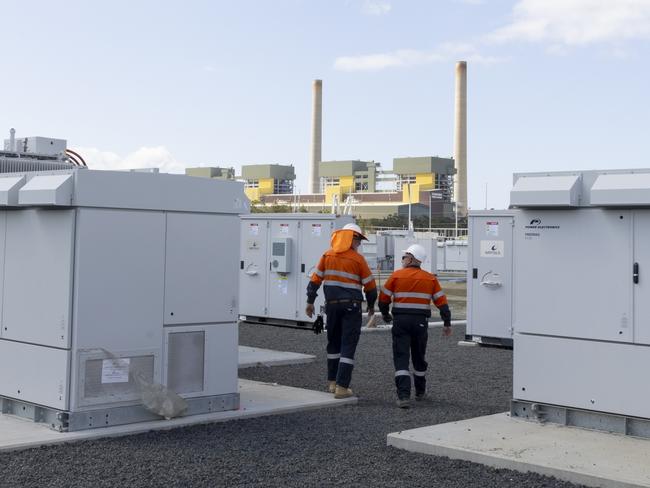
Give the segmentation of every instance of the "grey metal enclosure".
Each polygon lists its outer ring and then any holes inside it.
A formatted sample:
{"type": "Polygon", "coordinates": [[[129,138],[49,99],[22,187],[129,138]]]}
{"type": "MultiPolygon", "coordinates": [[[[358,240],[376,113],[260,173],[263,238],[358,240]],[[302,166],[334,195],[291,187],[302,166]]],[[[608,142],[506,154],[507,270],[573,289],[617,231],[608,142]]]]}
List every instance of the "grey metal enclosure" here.
{"type": "MultiPolygon", "coordinates": [[[[523,416],[530,411],[531,403],[564,407],[579,412],[587,411],[650,419],[650,392],[645,386],[650,360],[650,170],[620,170],[616,171],[586,171],[515,175],[511,201],[519,208],[514,227],[514,347],[513,412],[523,416]]],[[[534,410],[540,415],[546,415],[539,405],[534,410]]],[[[593,417],[581,416],[583,423],[593,417]]],[[[573,416],[564,412],[565,421],[573,416]]]]}
{"type": "Polygon", "coordinates": [[[466,339],[482,344],[512,346],[512,332],[513,258],[514,254],[513,239],[513,229],[516,216],[516,210],[505,210],[503,211],[471,211],[468,216],[469,249],[468,256],[467,291],[468,297],[466,339]]]}
{"type": "MultiPolygon", "coordinates": [[[[297,214],[251,214],[241,216],[241,241],[239,271],[240,314],[245,321],[278,325],[302,327],[310,324],[315,320],[307,317],[305,312],[307,284],[322,255],[330,246],[330,238],[333,231],[353,222],[352,217],[323,214],[295,213],[297,214]]],[[[321,290],[315,303],[316,312],[320,314],[324,304],[321,290]]]]}
{"type": "Polygon", "coordinates": [[[23,414],[59,430],[75,430],[161,418],[143,407],[143,388],[163,388],[186,399],[188,414],[238,408],[237,349],[239,215],[246,210],[242,184],[167,174],[78,170],[0,175],[0,289],[1,301],[0,358],[0,394],[3,413],[23,414]]]}

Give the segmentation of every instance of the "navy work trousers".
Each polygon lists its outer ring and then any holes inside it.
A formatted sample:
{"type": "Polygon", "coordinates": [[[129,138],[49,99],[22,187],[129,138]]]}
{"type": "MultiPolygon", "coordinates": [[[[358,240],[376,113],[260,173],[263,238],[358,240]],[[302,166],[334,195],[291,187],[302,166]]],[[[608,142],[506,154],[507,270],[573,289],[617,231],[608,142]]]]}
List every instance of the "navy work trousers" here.
{"type": "Polygon", "coordinates": [[[411,375],[409,369],[409,355],[413,364],[413,381],[417,395],[423,395],[426,390],[426,381],[425,376],[427,368],[427,363],[425,359],[428,334],[428,318],[423,315],[396,314],[393,319],[392,335],[393,347],[393,355],[395,371],[395,382],[399,399],[409,399],[411,391],[411,375]]]}
{"type": "Polygon", "coordinates": [[[354,365],[354,357],[360,334],[362,321],[361,302],[346,302],[344,303],[334,303],[326,305],[327,323],[327,349],[328,381],[336,381],[337,385],[347,388],[350,384],[352,372],[354,365]]]}

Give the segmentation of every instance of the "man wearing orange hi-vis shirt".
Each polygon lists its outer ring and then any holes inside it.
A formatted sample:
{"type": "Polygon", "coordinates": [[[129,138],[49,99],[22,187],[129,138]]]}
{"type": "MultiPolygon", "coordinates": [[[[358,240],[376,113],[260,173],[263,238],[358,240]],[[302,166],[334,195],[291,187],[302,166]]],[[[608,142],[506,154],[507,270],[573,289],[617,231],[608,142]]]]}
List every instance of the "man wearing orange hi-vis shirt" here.
{"type": "Polygon", "coordinates": [[[365,293],[370,318],[374,313],[374,305],[377,299],[377,290],[373,276],[364,257],[356,251],[362,240],[367,240],[357,224],[346,224],[342,229],[334,231],[331,238],[331,248],[323,254],[308,284],[306,314],[311,318],[314,313],[314,303],[319,288],[322,283],[326,302],[327,328],[327,361],[328,389],[338,399],[352,397],[354,392],[349,388],[354,362],[354,357],[360,334],[362,322],[362,314],[361,305],[363,300],[362,289],[365,293]]]}
{"type": "Polygon", "coordinates": [[[415,388],[415,400],[422,400],[426,398],[426,379],[427,363],[425,359],[428,334],[428,319],[431,315],[431,300],[436,305],[443,321],[443,336],[451,336],[451,314],[446,297],[435,275],[422,270],[420,266],[426,259],[426,252],[423,246],[415,244],[403,251],[402,264],[403,268],[394,272],[381,289],[379,297],[379,308],[386,323],[392,322],[393,355],[395,370],[395,381],[398,398],[397,405],[401,408],[410,408],[411,374],[409,370],[409,355],[413,364],[413,381],[415,388]],[[391,300],[393,301],[392,316],[389,311],[391,300]]]}

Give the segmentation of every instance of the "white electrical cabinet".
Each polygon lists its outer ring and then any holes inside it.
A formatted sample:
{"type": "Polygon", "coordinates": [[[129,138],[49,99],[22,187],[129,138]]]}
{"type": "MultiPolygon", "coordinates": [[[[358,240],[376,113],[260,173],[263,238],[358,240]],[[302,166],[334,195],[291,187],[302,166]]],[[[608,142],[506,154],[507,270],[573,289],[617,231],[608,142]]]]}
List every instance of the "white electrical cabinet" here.
{"type": "Polygon", "coordinates": [[[515,219],[513,239],[515,248],[513,305],[514,351],[513,408],[516,414],[524,415],[525,403],[546,404],[586,411],[650,419],[650,394],[645,385],[650,364],[650,202],[650,170],[618,170],[516,175],[512,198],[520,209],[515,219]],[[518,401],[524,406],[517,412],[518,401]]]}
{"type": "Polygon", "coordinates": [[[466,340],[488,345],[512,347],[512,304],[513,282],[513,228],[516,215],[516,210],[505,210],[503,211],[471,211],[468,216],[468,237],[467,312],[466,340]]]}
{"type": "Polygon", "coordinates": [[[177,175],[81,170],[38,173],[0,176],[0,290],[0,399],[3,413],[24,413],[59,430],[76,430],[160,418],[142,407],[142,385],[162,385],[186,399],[189,414],[238,408],[237,351],[239,214],[247,210],[242,184],[177,175]]]}
{"type": "Polygon", "coordinates": [[[401,259],[405,250],[412,244],[419,244],[423,246],[426,252],[427,256],[426,260],[421,264],[421,268],[426,271],[433,274],[437,274],[437,258],[438,254],[437,249],[437,238],[419,238],[407,236],[396,236],[394,238],[394,270],[402,269],[402,264],[401,259]]]}
{"type": "Polygon", "coordinates": [[[444,271],[466,271],[468,264],[468,242],[465,240],[449,240],[444,242],[445,250],[444,271]]]}
{"type": "MultiPolygon", "coordinates": [[[[321,256],[330,246],[330,239],[333,231],[353,222],[352,217],[323,214],[251,214],[241,216],[241,243],[239,269],[239,291],[240,303],[239,312],[245,321],[278,325],[302,327],[313,322],[305,313],[307,284],[321,256]]],[[[316,312],[320,314],[324,304],[322,287],[315,303],[316,312]]]]}

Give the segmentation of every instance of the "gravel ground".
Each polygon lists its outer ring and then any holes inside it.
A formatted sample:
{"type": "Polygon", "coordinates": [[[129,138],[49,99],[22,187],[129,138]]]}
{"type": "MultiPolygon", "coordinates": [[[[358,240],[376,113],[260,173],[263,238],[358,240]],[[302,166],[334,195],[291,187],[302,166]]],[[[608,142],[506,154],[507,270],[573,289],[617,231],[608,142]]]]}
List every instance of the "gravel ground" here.
{"type": "MultiPolygon", "coordinates": [[[[309,486],[434,487],[563,487],[576,486],[552,478],[486,467],[482,465],[407,452],[386,446],[387,433],[506,411],[511,393],[511,351],[499,349],[458,347],[456,342],[464,337],[464,327],[457,327],[452,338],[442,339],[439,329],[430,329],[428,357],[430,399],[406,411],[395,406],[390,335],[387,331],[361,335],[352,387],[359,396],[358,405],[154,432],[122,438],[83,442],[0,454],[0,487],[50,487],[158,486],[171,487],[204,486],[245,487],[268,486],[299,487],[309,486]]],[[[240,344],[317,355],[316,363],[281,367],[253,368],[240,371],[241,377],[312,389],[323,389],[325,381],[325,337],[299,330],[242,324],[240,328],[240,344]]]]}

